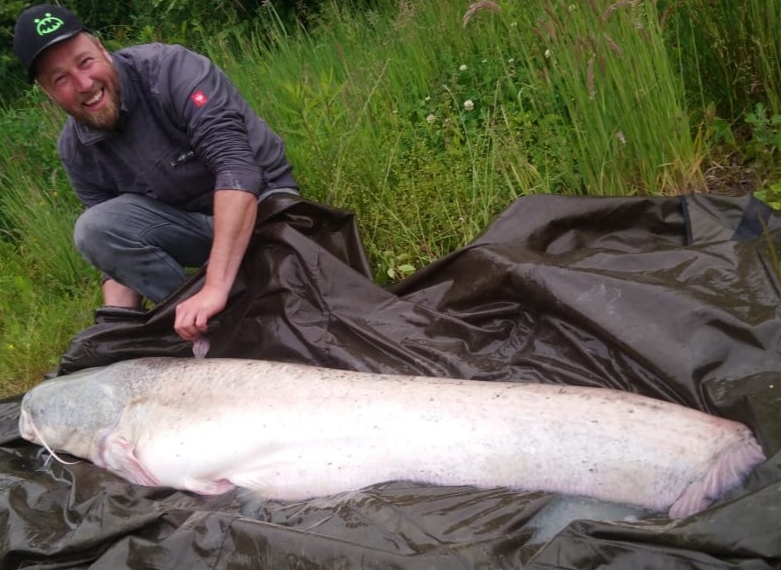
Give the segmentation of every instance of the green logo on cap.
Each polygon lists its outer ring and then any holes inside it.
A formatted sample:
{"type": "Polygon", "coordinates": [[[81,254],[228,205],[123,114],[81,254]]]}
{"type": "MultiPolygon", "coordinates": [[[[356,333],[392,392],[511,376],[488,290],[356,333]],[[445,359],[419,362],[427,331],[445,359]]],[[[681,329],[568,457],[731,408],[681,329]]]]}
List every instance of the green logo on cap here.
{"type": "Polygon", "coordinates": [[[34,20],[37,25],[36,28],[37,33],[42,36],[54,32],[64,25],[64,21],[59,18],[53,17],[50,13],[46,13],[44,18],[34,20]]]}

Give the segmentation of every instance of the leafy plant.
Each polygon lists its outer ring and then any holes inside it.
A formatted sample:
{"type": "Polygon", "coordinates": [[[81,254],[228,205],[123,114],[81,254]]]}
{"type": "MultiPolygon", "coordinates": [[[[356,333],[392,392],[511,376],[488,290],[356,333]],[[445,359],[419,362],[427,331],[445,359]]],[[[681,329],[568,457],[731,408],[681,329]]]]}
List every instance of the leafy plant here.
{"type": "Polygon", "coordinates": [[[379,255],[380,265],[382,273],[378,278],[378,282],[382,284],[399,280],[409,275],[415,271],[415,266],[410,263],[411,258],[410,254],[406,253],[396,254],[392,251],[386,250],[379,255]]]}
{"type": "Polygon", "coordinates": [[[781,211],[781,180],[774,183],[759,191],[754,194],[755,196],[777,211],[781,211]]]}
{"type": "Polygon", "coordinates": [[[753,111],[747,112],[745,116],[745,122],[751,127],[752,139],[749,147],[751,155],[762,151],[772,154],[781,148],[781,114],[774,114],[770,117],[767,109],[763,103],[757,103],[754,107],[753,111]]]}

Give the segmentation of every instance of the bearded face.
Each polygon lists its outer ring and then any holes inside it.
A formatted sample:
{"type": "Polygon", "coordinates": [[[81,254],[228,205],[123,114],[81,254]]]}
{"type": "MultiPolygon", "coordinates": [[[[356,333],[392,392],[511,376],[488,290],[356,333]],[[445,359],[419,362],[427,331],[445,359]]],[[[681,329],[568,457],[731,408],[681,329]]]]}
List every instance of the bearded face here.
{"type": "Polygon", "coordinates": [[[86,33],[80,33],[74,37],[51,46],[36,60],[36,78],[48,96],[77,121],[87,126],[102,130],[115,130],[119,123],[120,99],[120,83],[117,71],[110,56],[98,39],[86,33]]]}

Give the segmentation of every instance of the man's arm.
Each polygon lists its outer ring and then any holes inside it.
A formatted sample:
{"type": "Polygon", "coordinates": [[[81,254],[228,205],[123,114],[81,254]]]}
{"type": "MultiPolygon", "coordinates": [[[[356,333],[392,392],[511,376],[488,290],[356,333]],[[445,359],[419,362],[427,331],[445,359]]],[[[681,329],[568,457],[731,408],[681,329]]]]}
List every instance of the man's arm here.
{"type": "Polygon", "coordinates": [[[170,46],[163,61],[154,91],[161,93],[161,105],[166,115],[187,133],[192,150],[215,176],[214,207],[214,236],[203,289],[177,307],[174,329],[184,340],[193,341],[206,330],[208,319],[223,310],[254,228],[258,199],[267,189],[269,176],[283,177],[295,185],[290,176],[284,174],[291,168],[287,162],[282,141],[255,113],[223,72],[206,58],[177,46],[170,46]]]}
{"type": "Polygon", "coordinates": [[[206,331],[208,319],[225,309],[229,294],[253,231],[257,214],[257,196],[246,191],[222,189],[215,192],[214,205],[214,236],[206,273],[205,284],[199,292],[176,307],[175,331],[186,341],[195,341],[201,333],[206,331]]]}

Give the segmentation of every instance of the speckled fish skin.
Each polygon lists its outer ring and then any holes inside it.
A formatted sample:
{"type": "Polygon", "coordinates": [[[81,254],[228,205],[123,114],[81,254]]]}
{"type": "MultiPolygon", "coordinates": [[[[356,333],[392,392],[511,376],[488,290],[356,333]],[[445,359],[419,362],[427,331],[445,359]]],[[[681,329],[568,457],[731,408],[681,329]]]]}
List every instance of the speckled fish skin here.
{"type": "Polygon", "coordinates": [[[149,358],[125,361],[44,382],[24,395],[19,429],[24,439],[87,459],[137,484],[171,487],[203,494],[218,494],[239,486],[271,499],[299,500],[353,490],[384,481],[402,480],[443,485],[469,485],[545,491],[584,496],[661,511],[676,519],[698,512],[742,480],[765,456],[747,426],[673,404],[609,389],[371,374],[255,360],[149,358]]]}

